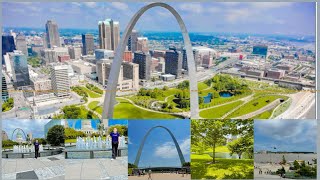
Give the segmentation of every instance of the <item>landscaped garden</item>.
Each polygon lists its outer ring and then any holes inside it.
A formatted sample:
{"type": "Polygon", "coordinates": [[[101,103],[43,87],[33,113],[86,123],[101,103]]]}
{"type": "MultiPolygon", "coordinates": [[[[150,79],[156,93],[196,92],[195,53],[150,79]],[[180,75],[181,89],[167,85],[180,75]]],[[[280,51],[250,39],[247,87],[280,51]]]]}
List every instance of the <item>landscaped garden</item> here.
{"type": "Polygon", "coordinates": [[[253,121],[251,120],[236,121],[230,120],[192,120],[191,123],[191,171],[192,179],[253,179],[254,172],[253,151],[253,121]]]}

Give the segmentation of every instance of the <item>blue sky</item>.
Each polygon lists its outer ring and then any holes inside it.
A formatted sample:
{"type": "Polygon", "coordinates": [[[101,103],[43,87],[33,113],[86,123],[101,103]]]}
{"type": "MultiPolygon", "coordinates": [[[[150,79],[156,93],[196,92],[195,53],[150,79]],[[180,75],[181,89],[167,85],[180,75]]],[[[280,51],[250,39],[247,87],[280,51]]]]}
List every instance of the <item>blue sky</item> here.
{"type": "MultiPolygon", "coordinates": [[[[44,138],[44,128],[45,124],[49,122],[50,120],[39,119],[33,120],[35,119],[12,119],[8,120],[4,119],[3,121],[2,119],[2,130],[6,131],[7,134],[9,139],[11,139],[12,134],[15,128],[21,128],[26,134],[26,135],[31,132],[33,136],[33,138],[44,138]]],[[[14,134],[14,139],[16,138],[14,134]]]]}
{"type": "MultiPolygon", "coordinates": [[[[147,131],[153,127],[159,125],[167,127],[173,133],[179,144],[183,154],[186,162],[190,162],[190,121],[188,120],[130,120],[128,125],[129,129],[128,131],[129,135],[129,145],[128,149],[129,153],[129,163],[133,163],[142,140],[147,131]]],[[[140,160],[139,167],[150,167],[148,166],[156,167],[171,166],[169,167],[181,166],[180,160],[176,149],[169,133],[165,130],[161,128],[156,128],[151,132],[146,141],[144,146],[140,160]]]]}
{"type": "Polygon", "coordinates": [[[254,125],[254,144],[255,151],[265,150],[294,152],[295,151],[316,152],[317,134],[317,124],[316,120],[285,120],[281,119],[279,120],[255,120],[254,125]],[[276,150],[272,149],[276,146],[276,150]]]}
{"type": "MultiPolygon", "coordinates": [[[[244,2],[193,2],[176,2],[174,3],[168,3],[177,10],[184,20],[187,27],[190,32],[221,32],[244,33],[273,34],[298,35],[315,35],[315,3],[279,2],[258,2],[254,3],[244,2]]],[[[54,2],[47,3],[31,2],[9,3],[7,2],[2,4],[3,20],[4,27],[31,27],[44,28],[46,22],[49,18],[57,21],[60,28],[66,28],[97,29],[97,22],[107,18],[111,18],[120,22],[121,29],[123,30],[135,12],[148,3],[143,2],[139,3],[135,2],[126,3],[120,2],[54,2]]],[[[179,31],[179,28],[173,17],[167,10],[157,7],[146,12],[138,22],[135,28],[141,31],[179,31]]]]}

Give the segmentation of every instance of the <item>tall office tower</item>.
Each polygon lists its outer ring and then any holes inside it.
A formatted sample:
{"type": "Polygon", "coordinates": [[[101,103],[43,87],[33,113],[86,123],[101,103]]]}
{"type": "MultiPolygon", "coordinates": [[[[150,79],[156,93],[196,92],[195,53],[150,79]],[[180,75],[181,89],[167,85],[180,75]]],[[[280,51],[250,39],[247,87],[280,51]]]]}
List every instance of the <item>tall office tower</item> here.
{"type": "MultiPolygon", "coordinates": [[[[108,80],[109,76],[111,70],[112,60],[99,60],[101,61],[97,61],[96,65],[96,69],[97,73],[98,82],[104,86],[107,85],[108,80]]],[[[123,67],[122,65],[119,73],[119,77],[118,80],[119,84],[123,83],[123,67]]]]}
{"type": "Polygon", "coordinates": [[[119,22],[115,21],[114,21],[111,19],[107,19],[104,21],[99,21],[98,25],[99,27],[99,41],[100,49],[116,50],[117,47],[120,40],[120,31],[119,22]]]}
{"type": "Polygon", "coordinates": [[[165,73],[168,74],[172,74],[176,76],[176,78],[177,78],[181,77],[182,63],[182,56],[181,52],[177,51],[176,48],[170,48],[170,49],[166,51],[165,60],[165,73]]]}
{"type": "Polygon", "coordinates": [[[70,81],[68,75],[68,71],[69,67],[68,65],[56,64],[51,64],[50,69],[51,83],[54,94],[58,97],[60,97],[69,96],[70,92],[70,81]]]}
{"type": "Polygon", "coordinates": [[[134,55],[133,63],[139,64],[139,78],[141,79],[150,80],[151,62],[151,57],[149,53],[139,52],[135,52],[134,55]]]}
{"type": "Polygon", "coordinates": [[[79,46],[69,46],[68,49],[69,55],[71,60],[72,59],[76,59],[74,60],[80,59],[81,55],[82,48],[79,46]]]}
{"type": "Polygon", "coordinates": [[[82,38],[83,50],[83,55],[93,55],[94,53],[94,39],[92,34],[82,34],[82,38]]]}
{"type": "Polygon", "coordinates": [[[56,22],[51,20],[48,20],[45,26],[46,30],[47,39],[46,37],[46,39],[48,46],[46,47],[51,48],[54,46],[60,47],[61,43],[60,45],[60,38],[59,33],[58,26],[56,22]]]}
{"type": "Polygon", "coordinates": [[[25,36],[21,34],[20,34],[16,36],[16,49],[22,51],[22,53],[26,55],[27,57],[28,55],[28,50],[25,36]]]}
{"type": "Polygon", "coordinates": [[[128,51],[134,52],[137,51],[137,41],[139,36],[139,32],[135,30],[133,30],[129,37],[127,47],[128,45],[128,51]]]}
{"type": "Polygon", "coordinates": [[[4,102],[8,100],[9,96],[7,85],[7,83],[5,75],[2,73],[2,101],[4,102]]]}
{"type": "Polygon", "coordinates": [[[12,51],[16,50],[14,38],[13,36],[2,36],[2,55],[4,55],[8,52],[14,52],[12,51]]]}
{"type": "Polygon", "coordinates": [[[134,63],[128,62],[124,62],[122,63],[123,69],[123,75],[124,79],[132,79],[133,84],[132,85],[132,89],[138,90],[139,88],[139,65],[134,63]]]}
{"type": "Polygon", "coordinates": [[[148,38],[146,37],[138,37],[137,40],[137,50],[135,51],[141,51],[145,53],[149,53],[148,42],[148,38]]]}
{"type": "Polygon", "coordinates": [[[42,37],[42,43],[43,41],[42,45],[43,43],[43,48],[48,48],[47,35],[47,33],[43,33],[41,39],[42,37]]]}
{"type": "MultiPolygon", "coordinates": [[[[187,58],[186,51],[184,48],[183,53],[182,68],[182,69],[187,70],[188,70],[187,58]]],[[[195,63],[196,70],[197,70],[197,66],[199,63],[199,59],[200,59],[199,55],[199,51],[195,50],[193,50],[193,54],[195,63]]]]}
{"type": "Polygon", "coordinates": [[[15,88],[21,87],[24,86],[28,86],[31,84],[30,81],[28,66],[27,61],[27,57],[20,51],[14,51],[13,53],[9,53],[10,59],[12,66],[12,75],[13,81],[15,88]]]}

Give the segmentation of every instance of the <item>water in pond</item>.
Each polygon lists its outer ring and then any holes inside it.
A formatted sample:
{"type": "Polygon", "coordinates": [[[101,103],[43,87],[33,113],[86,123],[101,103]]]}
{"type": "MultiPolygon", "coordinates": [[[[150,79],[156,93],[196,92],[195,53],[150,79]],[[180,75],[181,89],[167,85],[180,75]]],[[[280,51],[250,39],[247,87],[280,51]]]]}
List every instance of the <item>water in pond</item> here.
{"type": "Polygon", "coordinates": [[[233,94],[227,91],[221,91],[223,92],[219,92],[220,97],[229,97],[233,96],[233,94]]]}
{"type": "Polygon", "coordinates": [[[204,103],[206,104],[211,102],[212,94],[213,93],[208,93],[208,95],[203,97],[204,99],[204,103]]]}

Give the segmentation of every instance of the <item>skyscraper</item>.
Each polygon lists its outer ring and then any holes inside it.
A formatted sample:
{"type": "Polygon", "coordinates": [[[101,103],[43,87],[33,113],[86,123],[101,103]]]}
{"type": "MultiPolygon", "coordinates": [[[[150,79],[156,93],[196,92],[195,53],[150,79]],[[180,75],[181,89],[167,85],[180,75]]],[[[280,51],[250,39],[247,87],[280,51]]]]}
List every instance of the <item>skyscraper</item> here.
{"type": "Polygon", "coordinates": [[[128,45],[128,50],[132,52],[138,51],[137,50],[137,42],[139,34],[139,32],[135,30],[133,30],[129,37],[127,47],[128,45]]]}
{"type": "Polygon", "coordinates": [[[165,73],[167,74],[171,74],[176,75],[176,78],[179,78],[181,76],[182,66],[182,53],[176,50],[176,48],[170,48],[167,52],[166,50],[165,61],[165,73]]]}
{"type": "Polygon", "coordinates": [[[16,36],[16,49],[22,51],[23,54],[27,56],[28,56],[28,50],[25,36],[21,34],[20,34],[16,36]]]}
{"type": "Polygon", "coordinates": [[[69,46],[68,49],[69,54],[71,59],[76,59],[74,60],[80,59],[82,52],[82,50],[80,46],[69,46]]]}
{"type": "Polygon", "coordinates": [[[58,46],[59,48],[61,44],[60,43],[60,38],[59,33],[58,26],[56,22],[51,20],[48,20],[45,26],[46,28],[46,34],[47,36],[46,41],[48,45],[48,46],[46,47],[51,48],[54,46],[58,46]]]}
{"type": "Polygon", "coordinates": [[[149,53],[139,52],[135,52],[134,55],[133,63],[139,64],[139,78],[141,79],[150,80],[151,62],[151,57],[149,53]]]}
{"type": "Polygon", "coordinates": [[[107,19],[104,21],[99,21],[98,25],[99,27],[99,41],[100,49],[102,49],[115,50],[117,47],[120,40],[120,31],[119,22],[115,21],[114,21],[111,19],[107,19]]]}
{"type": "Polygon", "coordinates": [[[2,101],[7,101],[9,97],[9,95],[8,91],[6,78],[4,74],[2,72],[2,101]]]}
{"type": "Polygon", "coordinates": [[[55,95],[59,97],[69,96],[70,92],[70,81],[68,76],[68,72],[69,66],[67,65],[55,64],[51,64],[50,68],[50,72],[52,87],[53,90],[55,95]]]}
{"type": "Polygon", "coordinates": [[[28,71],[27,57],[20,51],[14,51],[13,53],[9,53],[10,59],[12,66],[12,75],[13,81],[15,88],[23,86],[29,86],[30,84],[29,69],[28,71]]]}
{"type": "Polygon", "coordinates": [[[136,47],[136,51],[141,51],[145,53],[149,53],[148,42],[148,38],[146,37],[138,37],[137,40],[136,47]]]}
{"type": "Polygon", "coordinates": [[[82,38],[83,50],[83,55],[93,55],[94,53],[94,39],[92,34],[82,34],[82,38]]]}
{"type": "Polygon", "coordinates": [[[4,55],[8,52],[14,52],[12,51],[16,50],[14,39],[14,37],[12,36],[2,36],[2,55],[4,55]]]}

